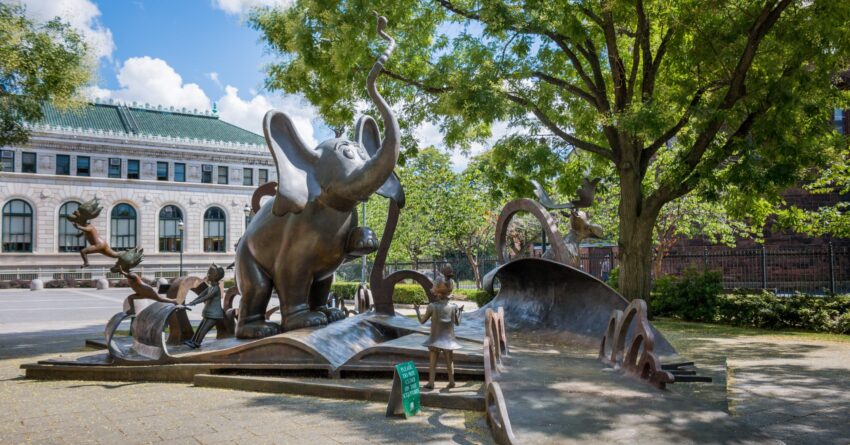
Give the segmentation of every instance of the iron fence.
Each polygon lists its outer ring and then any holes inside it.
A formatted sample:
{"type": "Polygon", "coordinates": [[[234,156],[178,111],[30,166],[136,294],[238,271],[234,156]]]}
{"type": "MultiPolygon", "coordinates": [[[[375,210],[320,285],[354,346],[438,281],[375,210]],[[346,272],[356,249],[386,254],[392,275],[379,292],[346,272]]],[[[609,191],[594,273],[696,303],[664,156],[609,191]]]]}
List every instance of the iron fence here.
{"type": "MultiPolygon", "coordinates": [[[[833,245],[811,247],[735,249],[724,247],[697,248],[686,252],[679,252],[666,256],[662,262],[661,275],[680,275],[689,267],[702,271],[712,270],[721,271],[724,289],[767,289],[782,293],[792,293],[796,291],[808,293],[850,293],[850,247],[833,245]]],[[[66,278],[89,279],[104,277],[117,280],[120,276],[100,267],[82,269],[76,268],[20,268],[0,270],[0,281],[41,279],[46,281],[66,278]]],[[[465,257],[408,262],[388,262],[385,268],[385,275],[403,269],[417,270],[430,277],[445,263],[451,264],[459,287],[463,289],[473,289],[477,287],[474,271],[465,257]]],[[[608,272],[618,266],[615,252],[609,248],[595,248],[582,255],[580,268],[593,276],[605,280],[608,272]]],[[[136,272],[147,278],[171,278],[178,275],[178,266],[160,266],[149,265],[137,268],[136,272]]],[[[336,279],[342,281],[361,281],[362,265],[359,260],[342,265],[337,272],[336,279]]],[[[491,256],[483,256],[478,258],[480,278],[496,266],[498,260],[491,256]]],[[[203,276],[207,271],[207,267],[195,266],[184,266],[183,275],[203,276]]],[[[368,261],[365,276],[367,282],[373,265],[368,261]]],[[[232,276],[232,270],[227,270],[228,278],[232,276]]]]}

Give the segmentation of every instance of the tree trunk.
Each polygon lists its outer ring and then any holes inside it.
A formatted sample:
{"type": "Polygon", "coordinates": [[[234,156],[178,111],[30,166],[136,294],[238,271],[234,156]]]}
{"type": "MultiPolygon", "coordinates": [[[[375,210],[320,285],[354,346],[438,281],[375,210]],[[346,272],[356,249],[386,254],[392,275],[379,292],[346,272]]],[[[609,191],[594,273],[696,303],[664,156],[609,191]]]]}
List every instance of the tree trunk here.
{"type": "Polygon", "coordinates": [[[620,266],[618,280],[619,291],[629,300],[638,299],[648,299],[651,288],[651,277],[653,253],[652,248],[653,229],[656,221],[657,211],[653,213],[644,208],[644,199],[642,194],[641,179],[637,172],[632,168],[621,168],[620,177],[621,190],[620,195],[619,215],[620,219],[619,224],[620,233],[619,238],[619,258],[620,266]]]}
{"type": "Polygon", "coordinates": [[[481,290],[482,286],[479,268],[479,264],[475,256],[470,248],[463,248],[464,252],[470,265],[474,275],[474,280],[476,284],[476,289],[481,290]]]}

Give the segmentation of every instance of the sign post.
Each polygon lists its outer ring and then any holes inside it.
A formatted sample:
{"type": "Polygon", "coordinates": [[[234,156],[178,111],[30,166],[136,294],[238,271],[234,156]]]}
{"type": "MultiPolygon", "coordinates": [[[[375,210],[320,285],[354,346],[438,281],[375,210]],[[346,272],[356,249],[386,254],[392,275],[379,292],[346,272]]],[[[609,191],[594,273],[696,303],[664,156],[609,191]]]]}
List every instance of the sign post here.
{"type": "Polygon", "coordinates": [[[399,416],[402,415],[407,418],[418,413],[420,409],[420,388],[419,373],[413,361],[409,361],[395,365],[393,382],[386,414],[387,417],[399,416]]]}

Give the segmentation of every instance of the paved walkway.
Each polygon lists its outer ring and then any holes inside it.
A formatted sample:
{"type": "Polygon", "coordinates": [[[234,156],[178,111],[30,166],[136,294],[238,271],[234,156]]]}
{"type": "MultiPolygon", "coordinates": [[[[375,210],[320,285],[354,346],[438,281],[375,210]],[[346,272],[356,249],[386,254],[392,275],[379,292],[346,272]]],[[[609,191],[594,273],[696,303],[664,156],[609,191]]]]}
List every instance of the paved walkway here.
{"type": "Polygon", "coordinates": [[[672,443],[680,444],[713,443],[779,443],[768,435],[727,414],[711,400],[705,400],[690,393],[683,394],[676,388],[666,391],[660,391],[642,382],[625,377],[613,371],[604,371],[591,350],[584,354],[564,352],[577,349],[574,345],[554,346],[550,343],[542,344],[531,335],[510,335],[511,355],[504,374],[498,378],[507,402],[510,420],[519,443],[534,444],[643,443],[647,444],[672,443]]]}
{"type": "Polygon", "coordinates": [[[351,443],[405,444],[432,443],[476,444],[493,442],[481,413],[425,408],[419,415],[407,420],[386,419],[384,404],[264,394],[194,387],[184,384],[60,381],[35,381],[23,379],[20,364],[44,358],[77,354],[85,338],[102,335],[102,326],[92,325],[87,327],[43,333],[0,334],[0,397],[5,421],[0,423],[0,444],[34,443],[42,444],[63,443],[75,444],[92,443],[114,444],[169,443],[207,444],[218,443],[283,444],[306,443],[313,445],[351,443]]]}
{"type": "Polygon", "coordinates": [[[850,343],[814,340],[783,336],[700,337],[683,332],[668,336],[683,355],[696,360],[701,367],[722,367],[724,360],[728,368],[728,388],[729,410],[732,415],[780,440],[790,444],[850,444],[850,343]]]}

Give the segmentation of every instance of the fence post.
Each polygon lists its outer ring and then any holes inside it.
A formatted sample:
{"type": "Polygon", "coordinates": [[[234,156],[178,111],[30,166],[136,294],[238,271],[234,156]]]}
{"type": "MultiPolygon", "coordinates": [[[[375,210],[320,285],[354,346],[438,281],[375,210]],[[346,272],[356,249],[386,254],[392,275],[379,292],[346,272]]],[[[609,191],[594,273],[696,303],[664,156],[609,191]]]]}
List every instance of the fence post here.
{"type": "Polygon", "coordinates": [[[834,269],[835,265],[833,244],[831,241],[828,243],[829,257],[829,268],[830,290],[831,295],[835,295],[836,291],[835,280],[835,273],[834,269]]]}
{"type": "Polygon", "coordinates": [[[707,246],[705,247],[704,248],[704,270],[707,270],[708,268],[708,250],[707,246]]]}
{"type": "Polygon", "coordinates": [[[766,254],[766,250],[764,245],[761,246],[762,280],[762,289],[767,289],[767,273],[766,254]]]}

